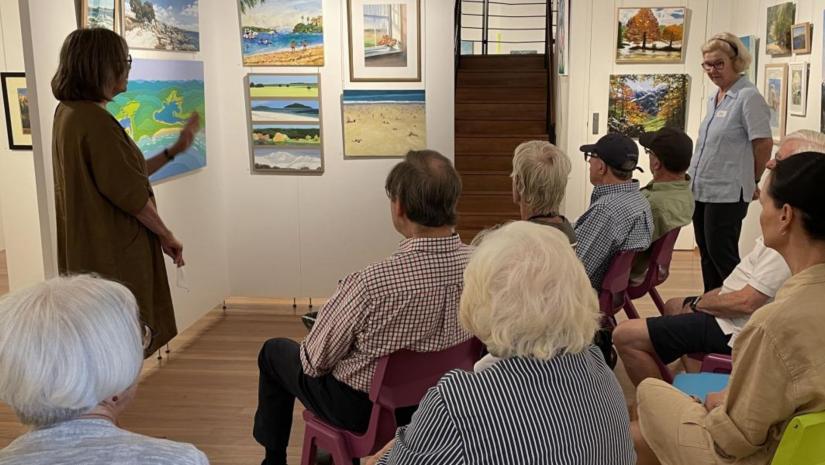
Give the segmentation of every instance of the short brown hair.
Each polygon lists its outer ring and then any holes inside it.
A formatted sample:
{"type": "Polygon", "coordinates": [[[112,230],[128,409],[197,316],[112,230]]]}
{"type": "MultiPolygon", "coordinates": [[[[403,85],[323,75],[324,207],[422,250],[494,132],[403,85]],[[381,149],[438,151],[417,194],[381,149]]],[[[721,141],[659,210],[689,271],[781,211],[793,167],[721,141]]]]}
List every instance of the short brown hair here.
{"type": "Polygon", "coordinates": [[[460,178],[449,159],[434,150],[409,151],[404,160],[393,168],[386,179],[385,189],[391,200],[400,202],[407,218],[418,224],[429,227],[454,226],[457,221],[457,204],[462,188],[460,178]]]}
{"type": "Polygon", "coordinates": [[[106,89],[111,86],[128,71],[128,47],[124,39],[113,31],[104,28],[76,29],[66,39],[61,49],[59,65],[51,83],[53,95],[60,101],[87,100],[98,102],[107,100],[106,89]]]}

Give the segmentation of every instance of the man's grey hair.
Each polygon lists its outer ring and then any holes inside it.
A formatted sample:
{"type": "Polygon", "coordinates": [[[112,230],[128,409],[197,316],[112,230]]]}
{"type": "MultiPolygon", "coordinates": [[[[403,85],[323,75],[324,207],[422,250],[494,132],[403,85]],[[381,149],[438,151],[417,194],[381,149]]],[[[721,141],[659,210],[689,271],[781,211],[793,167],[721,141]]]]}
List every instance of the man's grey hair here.
{"type": "Polygon", "coordinates": [[[789,154],[790,155],[806,152],[814,152],[825,153],[825,134],[808,129],[801,129],[788,134],[781,139],[780,146],[789,143],[793,143],[794,145],[789,154]]]}
{"type": "Polygon", "coordinates": [[[534,141],[523,142],[515,150],[512,164],[513,168],[511,175],[516,190],[524,201],[535,214],[559,213],[560,206],[563,200],[572,164],[569,158],[561,149],[546,141],[534,141]]]}
{"type": "Polygon", "coordinates": [[[54,278],[24,290],[11,294],[0,300],[0,400],[9,404],[24,424],[41,427],[73,419],[96,407],[101,401],[127,390],[137,379],[143,364],[142,335],[135,298],[124,285],[87,275],[54,278]]]}

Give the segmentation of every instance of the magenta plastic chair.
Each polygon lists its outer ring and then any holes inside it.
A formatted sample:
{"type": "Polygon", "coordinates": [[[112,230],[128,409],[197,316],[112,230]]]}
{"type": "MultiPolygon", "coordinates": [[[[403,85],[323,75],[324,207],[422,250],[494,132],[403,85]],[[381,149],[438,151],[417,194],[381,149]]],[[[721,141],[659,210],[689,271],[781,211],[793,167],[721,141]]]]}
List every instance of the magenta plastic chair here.
{"type": "Polygon", "coordinates": [[[711,353],[704,356],[702,360],[701,372],[729,374],[732,372],[732,357],[728,355],[711,353]]]}
{"type": "Polygon", "coordinates": [[[625,309],[634,314],[638,314],[632,301],[645,295],[649,294],[660,313],[664,314],[664,302],[655,287],[665,282],[669,274],[669,270],[676,241],[680,232],[680,228],[676,228],[668,232],[651,244],[648,270],[642,283],[635,286],[631,285],[627,291],[628,300],[625,304],[625,309]]]}
{"type": "Polygon", "coordinates": [[[329,425],[308,410],[304,410],[305,430],[301,465],[313,465],[318,447],[328,451],[336,465],[350,465],[352,461],[375,453],[393,438],[397,428],[395,416],[395,409],[418,405],[429,388],[433,387],[446,372],[453,369],[472,370],[474,364],[480,357],[482,345],[478,339],[472,338],[462,343],[438,352],[416,352],[402,350],[378,359],[369,395],[373,405],[367,431],[360,435],[329,425]]]}
{"type": "Polygon", "coordinates": [[[601,289],[598,294],[599,305],[602,316],[602,322],[601,327],[610,330],[614,329],[616,325],[615,314],[624,307],[629,318],[638,318],[638,315],[633,308],[630,312],[625,305],[627,298],[627,293],[631,268],[636,251],[619,251],[612,259],[609,267],[602,281],[601,289]]]}

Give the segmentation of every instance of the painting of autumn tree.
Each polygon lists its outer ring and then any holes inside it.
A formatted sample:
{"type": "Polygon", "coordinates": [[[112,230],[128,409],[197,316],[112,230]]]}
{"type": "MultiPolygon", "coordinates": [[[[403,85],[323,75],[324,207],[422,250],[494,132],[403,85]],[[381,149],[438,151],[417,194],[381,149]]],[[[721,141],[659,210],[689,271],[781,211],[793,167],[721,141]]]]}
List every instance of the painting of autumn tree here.
{"type": "Polygon", "coordinates": [[[681,63],[683,58],[682,53],[685,32],[685,26],[687,10],[681,7],[672,7],[668,8],[618,8],[616,63],[681,63]]]}
{"type": "Polygon", "coordinates": [[[684,130],[686,122],[686,107],[689,79],[687,74],[648,74],[644,75],[611,75],[608,112],[608,132],[617,132],[636,139],[644,132],[655,131],[664,127],[674,127],[684,130]]]}

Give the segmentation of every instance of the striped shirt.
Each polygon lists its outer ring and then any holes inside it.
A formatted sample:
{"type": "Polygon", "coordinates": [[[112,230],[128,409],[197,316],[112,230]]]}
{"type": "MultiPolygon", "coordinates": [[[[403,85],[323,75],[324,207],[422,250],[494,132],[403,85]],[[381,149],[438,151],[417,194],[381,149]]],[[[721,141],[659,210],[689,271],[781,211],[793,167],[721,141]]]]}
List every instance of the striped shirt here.
{"type": "Polygon", "coordinates": [[[440,351],[469,339],[471,335],[458,324],[458,306],[463,287],[463,274],[473,248],[462,243],[457,234],[447,237],[406,239],[401,243],[398,251],[383,261],[369,266],[348,276],[340,282],[335,293],[319,313],[316,322],[301,346],[300,356],[305,375],[316,377],[331,372],[336,379],[362,392],[369,392],[377,359],[402,349],[424,352],[440,351]]]}
{"type": "Polygon", "coordinates": [[[620,184],[602,185],[595,186],[591,196],[591,206],[576,222],[575,231],[577,242],[576,252],[586,271],[594,288],[599,289],[614,255],[621,251],[630,250],[646,250],[650,245],[654,228],[650,204],[640,191],[638,181],[634,180],[620,184]]]}
{"type": "Polygon", "coordinates": [[[636,457],[630,434],[628,413],[620,386],[596,347],[577,354],[563,354],[546,361],[527,358],[510,358],[501,360],[478,374],[455,370],[448,373],[428,392],[409,425],[398,429],[395,446],[378,461],[383,465],[474,464],[603,465],[635,465],[636,457]]]}

